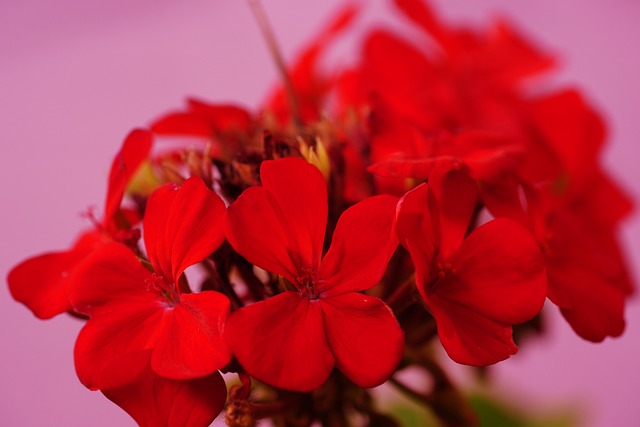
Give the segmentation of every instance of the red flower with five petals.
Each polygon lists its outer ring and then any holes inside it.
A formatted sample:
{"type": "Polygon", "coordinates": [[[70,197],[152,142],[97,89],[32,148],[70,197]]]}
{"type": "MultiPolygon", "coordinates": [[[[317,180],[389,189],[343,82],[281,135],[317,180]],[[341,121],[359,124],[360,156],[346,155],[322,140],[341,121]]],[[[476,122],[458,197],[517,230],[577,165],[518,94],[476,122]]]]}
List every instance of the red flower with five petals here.
{"type": "Polygon", "coordinates": [[[443,347],[455,362],[477,366],[489,365],[505,359],[517,352],[517,348],[513,342],[511,325],[522,323],[534,317],[541,309],[546,295],[546,276],[542,256],[535,240],[525,228],[514,221],[502,218],[493,220],[479,227],[465,238],[477,200],[477,187],[474,181],[461,172],[451,171],[443,175],[441,171],[434,172],[429,183],[421,185],[404,196],[398,207],[397,230],[401,242],[409,251],[415,267],[417,288],[425,303],[435,318],[443,347]]]}
{"type": "MultiPolygon", "coordinates": [[[[211,378],[203,381],[224,385],[216,371],[228,363],[231,355],[221,339],[221,330],[229,310],[229,301],[224,295],[211,291],[191,294],[182,275],[186,268],[202,260],[218,248],[224,238],[222,223],[226,206],[219,196],[207,189],[201,178],[193,177],[184,182],[181,187],[171,184],[161,187],[149,197],[143,225],[146,249],[153,272],[143,265],[131,250],[122,244],[114,242],[102,246],[89,257],[77,273],[79,286],[72,286],[69,296],[75,310],[91,317],[78,336],[75,351],[76,370],[81,381],[90,389],[101,389],[118,404],[118,397],[139,389],[152,393],[157,389],[170,395],[183,386],[188,391],[192,387],[171,380],[211,378]]],[[[143,406],[152,397],[133,399],[124,398],[129,413],[141,411],[136,402],[143,406]]],[[[217,398],[209,403],[220,409],[226,397],[226,388],[217,386],[217,398]]],[[[155,398],[167,397],[161,393],[155,398]]]]}
{"type": "Polygon", "coordinates": [[[298,391],[310,391],[322,385],[335,365],[355,384],[365,387],[376,386],[385,381],[396,367],[403,352],[403,333],[391,310],[380,299],[358,292],[371,288],[380,280],[397,245],[394,228],[394,220],[397,198],[390,196],[371,197],[345,210],[337,224],[330,248],[323,258],[322,253],[328,209],[326,185],[320,170],[301,159],[288,158],[263,162],[260,173],[263,186],[249,188],[229,207],[225,226],[228,240],[237,251],[255,265],[283,277],[293,289],[236,311],[230,316],[225,329],[225,336],[233,352],[248,373],[260,380],[278,387],[298,391]]]}

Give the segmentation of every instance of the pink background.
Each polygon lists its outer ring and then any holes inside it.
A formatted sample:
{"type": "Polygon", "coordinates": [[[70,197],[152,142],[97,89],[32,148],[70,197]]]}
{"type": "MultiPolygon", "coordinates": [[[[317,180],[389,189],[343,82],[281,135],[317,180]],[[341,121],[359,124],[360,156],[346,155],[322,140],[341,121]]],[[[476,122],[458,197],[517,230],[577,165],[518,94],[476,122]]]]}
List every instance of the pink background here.
{"type": "MultiPolygon", "coordinates": [[[[35,253],[67,247],[85,223],[77,214],[91,204],[102,207],[109,161],[129,129],[145,124],[164,111],[180,106],[187,94],[207,99],[257,105],[277,76],[245,1],[212,0],[173,1],[163,0],[0,0],[0,174],[2,205],[0,228],[0,267],[3,277],[12,265],[35,253]]],[[[563,54],[563,65],[556,82],[574,82],[584,89],[609,121],[611,141],[603,160],[616,177],[637,198],[640,121],[640,59],[636,45],[640,37],[640,2],[633,0],[487,0],[483,1],[439,0],[435,3],[449,20],[485,23],[496,11],[516,21],[523,31],[548,49],[563,54]]],[[[550,307],[547,311],[551,333],[525,346],[519,355],[496,368],[498,386],[524,402],[535,402],[537,408],[553,408],[569,403],[583,410],[584,427],[637,426],[640,410],[637,397],[640,393],[640,304],[634,299],[627,308],[628,329],[623,337],[597,346],[580,340],[550,307]]],[[[72,359],[73,342],[81,323],[65,316],[46,322],[37,321],[25,307],[14,303],[3,284],[0,293],[0,426],[108,426],[133,424],[126,414],[98,394],[85,390],[75,378],[72,359]]],[[[290,58],[335,9],[338,1],[263,0],[286,56],[290,58]]],[[[637,214],[622,230],[632,266],[640,259],[640,225],[637,214]]],[[[366,19],[375,20],[386,15],[380,1],[374,1],[366,19]]]]}

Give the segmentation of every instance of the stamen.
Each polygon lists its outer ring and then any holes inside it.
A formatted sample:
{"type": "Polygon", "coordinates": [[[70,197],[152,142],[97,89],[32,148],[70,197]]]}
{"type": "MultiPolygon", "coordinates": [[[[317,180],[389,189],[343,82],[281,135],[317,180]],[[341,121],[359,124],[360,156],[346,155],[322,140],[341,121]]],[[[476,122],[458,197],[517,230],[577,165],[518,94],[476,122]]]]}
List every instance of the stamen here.
{"type": "Polygon", "coordinates": [[[147,291],[157,294],[165,299],[170,307],[175,306],[179,301],[179,293],[177,288],[175,284],[171,282],[166,281],[164,277],[153,272],[151,278],[145,280],[147,287],[147,291]]]}
{"type": "Polygon", "coordinates": [[[305,297],[311,300],[315,300],[319,298],[318,286],[325,282],[325,281],[320,278],[317,270],[313,270],[304,268],[300,273],[302,273],[296,279],[298,286],[300,294],[305,297]]]}

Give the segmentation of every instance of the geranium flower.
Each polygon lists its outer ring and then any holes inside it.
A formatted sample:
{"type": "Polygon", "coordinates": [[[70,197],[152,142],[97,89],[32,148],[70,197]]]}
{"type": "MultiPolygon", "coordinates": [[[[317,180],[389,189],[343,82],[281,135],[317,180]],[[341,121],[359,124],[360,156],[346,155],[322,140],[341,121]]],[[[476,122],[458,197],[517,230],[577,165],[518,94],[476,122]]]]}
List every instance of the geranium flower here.
{"type": "Polygon", "coordinates": [[[225,209],[224,202],[212,191],[208,190],[200,178],[192,177],[184,182],[181,187],[171,184],[163,186],[150,196],[143,222],[145,244],[152,271],[144,265],[127,246],[112,241],[93,252],[77,273],[77,285],[71,288],[69,297],[75,310],[90,317],[77,339],[75,350],[76,371],[83,384],[92,389],[101,389],[114,371],[128,378],[128,371],[137,368],[130,364],[127,355],[151,349],[150,363],[152,371],[161,377],[178,380],[204,377],[223,367],[230,360],[230,353],[220,337],[221,329],[229,309],[229,301],[223,294],[212,291],[191,294],[188,285],[181,276],[186,268],[202,260],[219,247],[224,238],[222,225],[225,209]]]}
{"type": "Polygon", "coordinates": [[[91,253],[103,244],[115,239],[125,241],[135,238],[135,234],[131,232],[130,227],[135,218],[120,209],[120,204],[127,185],[140,165],[148,155],[152,144],[152,137],[148,132],[141,130],[134,130],[126,138],[121,149],[113,160],[110,172],[103,220],[95,224],[95,228],[83,233],[70,250],[50,252],[27,259],[12,269],[7,279],[13,298],[23,303],[39,318],[48,319],[72,309],[68,296],[68,290],[76,275],[76,270],[91,253]]]}
{"type": "Polygon", "coordinates": [[[521,99],[517,92],[525,79],[549,69],[553,64],[553,59],[541,53],[506,24],[500,23],[484,33],[450,27],[441,22],[422,0],[396,0],[395,4],[404,15],[416,24],[426,37],[420,48],[387,31],[373,31],[366,42],[361,76],[372,92],[379,96],[394,109],[423,129],[445,129],[454,132],[460,129],[478,129],[501,130],[512,129],[518,122],[516,113],[521,99]],[[394,60],[388,61],[391,54],[394,60]]]}
{"type": "Polygon", "coordinates": [[[617,240],[616,226],[621,214],[628,210],[628,201],[616,186],[609,182],[605,175],[592,171],[592,178],[581,192],[572,191],[559,197],[550,191],[540,191],[527,194],[528,215],[543,253],[548,274],[548,298],[556,305],[575,332],[583,338],[595,342],[601,341],[608,336],[618,337],[625,329],[624,309],[625,303],[634,290],[620,246],[617,240]]]}
{"type": "Polygon", "coordinates": [[[505,359],[517,352],[512,336],[512,325],[522,323],[534,317],[541,310],[546,294],[546,278],[543,260],[536,242],[527,230],[516,222],[508,219],[495,219],[479,227],[465,237],[477,202],[477,190],[475,182],[461,172],[453,171],[444,174],[441,169],[427,184],[423,184],[406,194],[399,203],[397,229],[400,241],[408,250],[414,264],[416,286],[426,305],[436,320],[439,337],[446,352],[455,362],[477,366],[489,365],[505,359]]]}
{"type": "Polygon", "coordinates": [[[382,278],[387,264],[397,245],[393,224],[397,198],[388,195],[369,198],[347,209],[338,221],[329,250],[323,258],[323,247],[328,210],[326,184],[319,169],[296,157],[263,162],[260,173],[262,186],[249,188],[229,207],[225,227],[228,240],[239,253],[257,266],[282,277],[290,290],[233,312],[227,323],[225,336],[238,360],[250,375],[277,387],[299,391],[313,390],[323,384],[335,366],[356,384],[365,387],[376,386],[385,381],[397,366],[403,351],[403,333],[391,310],[380,299],[358,292],[371,288],[382,278]]]}
{"type": "MultiPolygon", "coordinates": [[[[529,133],[526,159],[517,170],[518,179],[526,191],[520,192],[516,184],[508,191],[484,191],[483,200],[493,215],[507,217],[518,221],[530,229],[541,247],[548,274],[548,297],[560,310],[577,334],[588,340],[598,342],[609,336],[619,336],[625,328],[624,305],[633,288],[617,238],[617,225],[632,209],[632,203],[620,188],[608,177],[599,164],[599,155],[605,142],[606,128],[601,118],[576,90],[567,90],[529,100],[526,118],[529,133]]],[[[503,182],[502,189],[507,189],[503,182]]]]}

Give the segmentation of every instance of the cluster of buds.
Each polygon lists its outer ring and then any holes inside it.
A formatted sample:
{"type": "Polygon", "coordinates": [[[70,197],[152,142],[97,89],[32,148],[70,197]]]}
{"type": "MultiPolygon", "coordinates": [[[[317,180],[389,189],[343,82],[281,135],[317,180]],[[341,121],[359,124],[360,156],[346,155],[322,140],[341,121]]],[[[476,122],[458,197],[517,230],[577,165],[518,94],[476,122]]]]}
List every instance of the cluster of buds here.
{"type": "Polygon", "coordinates": [[[550,299],[578,335],[595,343],[624,332],[624,303],[634,290],[615,234],[620,222],[631,211],[631,203],[598,163],[606,132],[601,118],[574,88],[548,92],[526,90],[525,84],[553,67],[554,60],[531,45],[503,22],[484,32],[448,27],[420,0],[395,0],[394,4],[422,36],[411,40],[381,28],[367,33],[358,63],[344,70],[320,71],[321,55],[357,17],[358,8],[348,6],[283,73],[284,82],[258,111],[190,99],[185,109],[162,116],[147,129],[132,130],[113,161],[103,215],[68,250],[40,255],[22,262],[8,274],[11,295],[44,320],[68,312],[86,322],[77,339],[74,354],[78,378],[88,389],[99,390],[144,426],[206,426],[223,411],[230,426],[250,426],[267,417],[282,426],[347,425],[355,415],[369,425],[399,425],[390,414],[381,413],[368,389],[388,382],[432,409],[445,425],[472,425],[475,416],[433,354],[439,344],[454,362],[483,368],[506,359],[518,351],[514,339],[536,329],[543,304],[550,299]],[[395,375],[406,367],[418,367],[432,378],[430,390],[418,390],[395,375]]]}

